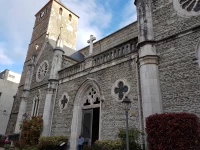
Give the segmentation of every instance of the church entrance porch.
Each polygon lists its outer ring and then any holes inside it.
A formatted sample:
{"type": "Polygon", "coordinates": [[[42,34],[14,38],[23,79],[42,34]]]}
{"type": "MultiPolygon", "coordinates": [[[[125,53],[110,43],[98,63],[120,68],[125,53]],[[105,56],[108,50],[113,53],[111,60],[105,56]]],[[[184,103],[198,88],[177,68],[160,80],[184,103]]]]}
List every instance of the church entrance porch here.
{"type": "Polygon", "coordinates": [[[83,109],[82,130],[82,134],[86,142],[87,140],[90,145],[94,143],[95,141],[99,139],[99,118],[100,108],[92,108],[94,109],[84,110],[83,109]]]}
{"type": "Polygon", "coordinates": [[[81,86],[78,90],[75,98],[73,111],[73,115],[71,127],[70,146],[70,150],[77,150],[77,141],[80,134],[82,134],[86,142],[87,140],[90,145],[96,141],[101,139],[101,111],[101,105],[102,105],[101,101],[103,96],[102,96],[100,88],[96,81],[92,79],[87,79],[81,86]]]}

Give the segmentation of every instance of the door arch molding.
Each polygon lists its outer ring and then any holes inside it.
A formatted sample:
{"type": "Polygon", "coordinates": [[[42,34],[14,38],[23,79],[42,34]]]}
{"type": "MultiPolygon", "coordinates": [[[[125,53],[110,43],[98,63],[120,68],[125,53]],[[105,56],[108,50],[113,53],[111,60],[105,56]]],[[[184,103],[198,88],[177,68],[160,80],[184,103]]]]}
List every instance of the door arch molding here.
{"type": "Polygon", "coordinates": [[[70,150],[76,150],[77,148],[77,141],[78,137],[81,132],[82,120],[82,108],[84,101],[82,101],[82,98],[86,92],[87,92],[89,88],[94,87],[97,91],[99,93],[100,101],[100,114],[99,131],[99,139],[101,139],[101,106],[102,102],[104,99],[101,89],[99,85],[96,80],[89,78],[88,79],[84,81],[80,87],[78,88],[77,93],[75,97],[74,103],[73,114],[72,122],[71,127],[70,145],[70,150]]]}

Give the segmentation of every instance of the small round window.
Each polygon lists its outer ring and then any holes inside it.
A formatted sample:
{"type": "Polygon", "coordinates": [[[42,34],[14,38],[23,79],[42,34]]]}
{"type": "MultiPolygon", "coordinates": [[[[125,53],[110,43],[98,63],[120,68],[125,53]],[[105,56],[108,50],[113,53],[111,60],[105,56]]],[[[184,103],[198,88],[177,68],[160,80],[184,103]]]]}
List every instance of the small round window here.
{"type": "Polygon", "coordinates": [[[47,74],[49,65],[48,62],[49,61],[43,61],[38,68],[36,76],[36,81],[39,82],[43,80],[47,74]]]}

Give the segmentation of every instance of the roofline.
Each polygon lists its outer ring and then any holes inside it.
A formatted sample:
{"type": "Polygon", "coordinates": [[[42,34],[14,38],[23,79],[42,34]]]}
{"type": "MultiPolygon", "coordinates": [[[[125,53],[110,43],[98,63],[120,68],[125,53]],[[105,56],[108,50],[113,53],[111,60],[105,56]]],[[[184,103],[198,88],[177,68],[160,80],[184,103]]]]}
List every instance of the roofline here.
{"type": "Polygon", "coordinates": [[[35,16],[37,16],[41,10],[45,8],[50,2],[54,1],[61,5],[62,6],[73,14],[79,18],[80,18],[80,17],[69,9],[64,5],[56,0],[50,0],[49,2],[36,13],[35,16]]]}
{"type": "Polygon", "coordinates": [[[136,6],[137,1],[138,0],[135,0],[134,3],[136,6]]]}
{"type": "MultiPolygon", "coordinates": [[[[124,29],[132,25],[137,23],[137,20],[127,25],[122,28],[121,28],[110,34],[95,42],[94,43],[94,44],[103,40],[109,37],[110,36],[111,36],[116,33],[119,32],[124,29]]],[[[81,52],[82,50],[88,47],[89,46],[86,46],[78,50],[79,51],[81,52]]]]}
{"type": "Polygon", "coordinates": [[[67,58],[72,60],[76,62],[80,62],[66,55],[64,55],[64,57],[68,57],[67,58]]]}

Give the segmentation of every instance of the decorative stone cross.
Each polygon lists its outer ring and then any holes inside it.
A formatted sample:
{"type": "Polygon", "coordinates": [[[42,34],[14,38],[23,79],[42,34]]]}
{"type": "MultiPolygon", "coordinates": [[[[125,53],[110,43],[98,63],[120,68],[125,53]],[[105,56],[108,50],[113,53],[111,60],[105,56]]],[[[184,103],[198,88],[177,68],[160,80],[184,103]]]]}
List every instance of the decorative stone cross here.
{"type": "Polygon", "coordinates": [[[90,39],[86,42],[90,43],[89,55],[92,55],[93,51],[93,41],[97,40],[95,39],[97,38],[92,35],[90,35],[90,39]]]}
{"type": "Polygon", "coordinates": [[[61,104],[63,105],[62,109],[64,109],[66,104],[67,104],[68,100],[65,95],[64,96],[63,100],[61,100],[61,104]]]}
{"type": "Polygon", "coordinates": [[[119,99],[122,100],[123,96],[124,98],[124,93],[128,92],[128,86],[124,85],[124,83],[120,81],[118,84],[118,88],[117,86],[114,90],[115,94],[118,94],[119,99]]]}

